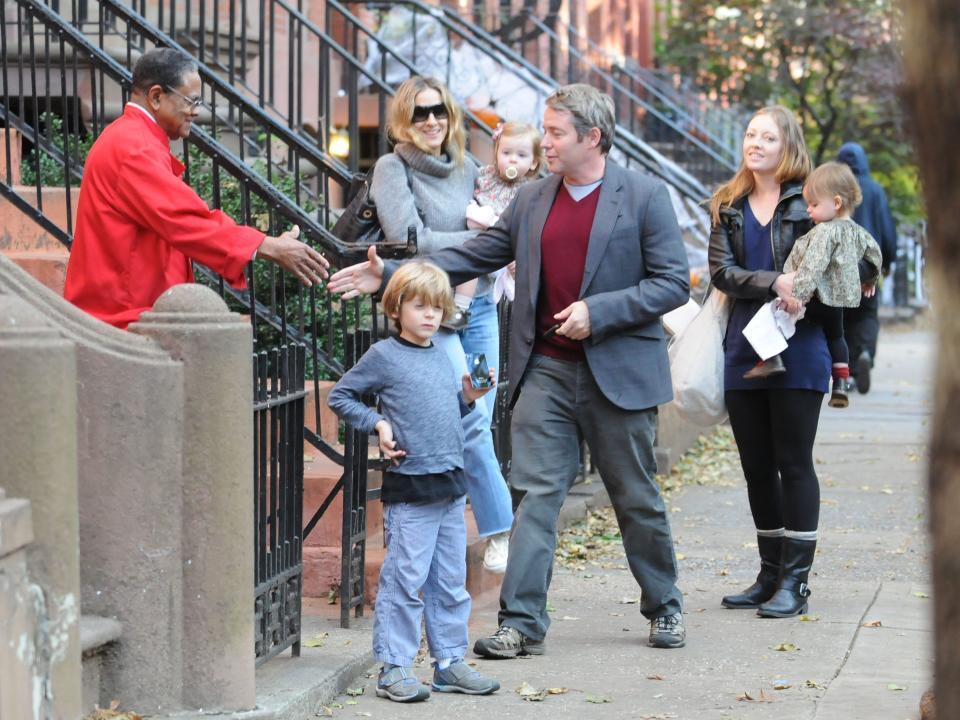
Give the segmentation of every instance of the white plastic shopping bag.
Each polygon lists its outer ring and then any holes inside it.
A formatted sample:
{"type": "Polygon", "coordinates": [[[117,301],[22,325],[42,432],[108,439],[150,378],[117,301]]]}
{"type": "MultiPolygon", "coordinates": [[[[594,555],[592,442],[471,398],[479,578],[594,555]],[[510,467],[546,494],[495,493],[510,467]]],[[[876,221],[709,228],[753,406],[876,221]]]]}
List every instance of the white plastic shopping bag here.
{"type": "Polygon", "coordinates": [[[699,426],[708,427],[723,421],[727,415],[724,399],[724,358],[723,343],[729,315],[729,301],[726,295],[713,289],[696,315],[678,336],[674,338],[668,349],[673,388],[674,403],[679,413],[688,421],[699,426]]]}

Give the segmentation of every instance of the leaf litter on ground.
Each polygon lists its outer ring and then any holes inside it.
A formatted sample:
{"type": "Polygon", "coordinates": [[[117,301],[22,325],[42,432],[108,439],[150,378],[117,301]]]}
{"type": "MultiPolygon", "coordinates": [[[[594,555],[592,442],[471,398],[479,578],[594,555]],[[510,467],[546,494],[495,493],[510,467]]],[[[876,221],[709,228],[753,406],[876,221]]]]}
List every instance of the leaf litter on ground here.
{"type": "MultiPolygon", "coordinates": [[[[701,436],[694,444],[674,465],[669,474],[656,476],[663,494],[667,497],[686,486],[699,485],[735,486],[742,475],[737,449],[730,428],[721,426],[711,433],[701,436]]],[[[618,567],[612,562],[623,558],[622,538],[612,507],[592,510],[584,520],[559,533],[555,559],[564,568],[582,571],[590,564],[597,567],[610,569],[618,567]]]]}

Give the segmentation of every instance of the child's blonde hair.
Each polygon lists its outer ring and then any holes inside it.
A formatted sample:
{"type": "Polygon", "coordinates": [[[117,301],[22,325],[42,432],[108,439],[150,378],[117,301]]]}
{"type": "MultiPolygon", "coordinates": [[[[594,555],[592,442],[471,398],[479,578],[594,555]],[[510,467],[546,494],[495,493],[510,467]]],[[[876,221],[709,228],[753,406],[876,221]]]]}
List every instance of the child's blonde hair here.
{"type": "Polygon", "coordinates": [[[530,140],[532,149],[533,163],[527,174],[531,178],[537,176],[544,162],[543,152],[541,147],[542,137],[536,127],[527,123],[512,121],[500,124],[494,134],[494,165],[497,166],[497,157],[501,140],[505,137],[525,137],[530,140]]]}
{"type": "Polygon", "coordinates": [[[403,303],[418,298],[427,303],[441,307],[443,311],[443,320],[451,317],[456,311],[453,299],[453,293],[447,273],[434,264],[423,260],[418,260],[402,264],[391,277],[382,296],[382,307],[393,318],[396,329],[401,332],[400,311],[403,303]]]}
{"type": "Polygon", "coordinates": [[[849,166],[843,163],[831,161],[819,166],[811,172],[804,183],[803,192],[804,197],[808,202],[815,198],[824,199],[840,198],[842,208],[851,214],[862,202],[862,194],[857,180],[849,166]]]}

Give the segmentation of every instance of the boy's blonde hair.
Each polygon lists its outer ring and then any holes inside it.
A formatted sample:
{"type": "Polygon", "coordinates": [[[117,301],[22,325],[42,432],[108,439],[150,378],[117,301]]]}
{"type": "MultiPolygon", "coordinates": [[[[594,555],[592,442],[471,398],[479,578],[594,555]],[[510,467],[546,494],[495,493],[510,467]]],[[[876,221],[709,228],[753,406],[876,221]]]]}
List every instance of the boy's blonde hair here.
{"type": "MultiPolygon", "coordinates": [[[[810,172],[812,165],[807,150],[802,130],[793,112],[779,104],[762,108],[751,117],[751,121],[759,115],[768,115],[778,127],[783,145],[783,153],[775,173],[776,180],[780,184],[803,181],[810,172]]],[[[738,170],[733,177],[714,192],[709,205],[712,225],[720,224],[720,209],[751,193],[755,184],[753,174],[746,166],[742,151],[738,170]]]]}
{"type": "Polygon", "coordinates": [[[434,90],[441,96],[441,100],[448,113],[448,126],[442,149],[458,165],[463,165],[465,156],[466,136],[463,112],[445,85],[433,77],[413,76],[405,81],[399,86],[391,103],[387,124],[387,134],[395,142],[410,142],[425,153],[429,153],[430,149],[413,122],[413,114],[416,104],[415,99],[420,92],[430,89],[434,90]]]}
{"type": "Polygon", "coordinates": [[[453,293],[447,273],[434,264],[423,260],[403,263],[391,277],[382,296],[382,305],[387,314],[393,317],[395,326],[398,331],[402,331],[399,317],[402,303],[419,298],[425,302],[442,307],[444,320],[452,316],[456,310],[453,299],[453,293]]]}
{"type": "Polygon", "coordinates": [[[842,207],[846,211],[851,213],[862,203],[862,194],[858,181],[847,164],[832,161],[821,165],[811,172],[804,183],[803,196],[809,203],[813,198],[824,199],[840,198],[842,207]]]}
{"type": "Polygon", "coordinates": [[[497,128],[494,146],[494,163],[495,167],[501,140],[505,137],[524,137],[530,140],[532,148],[533,164],[527,174],[531,178],[536,177],[542,167],[544,160],[541,144],[542,138],[536,127],[527,123],[511,121],[502,124],[497,128]]]}

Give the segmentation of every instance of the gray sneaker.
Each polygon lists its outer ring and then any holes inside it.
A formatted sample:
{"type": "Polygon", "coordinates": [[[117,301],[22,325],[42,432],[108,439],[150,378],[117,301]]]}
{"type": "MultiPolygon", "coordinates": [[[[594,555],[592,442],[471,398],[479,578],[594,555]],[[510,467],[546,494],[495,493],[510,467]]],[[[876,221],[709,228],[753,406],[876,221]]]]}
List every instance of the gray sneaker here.
{"type": "Polygon", "coordinates": [[[462,693],[472,695],[488,695],[500,689],[500,683],[493,679],[482,676],[479,672],[468,666],[462,658],[454,661],[446,668],[442,670],[434,663],[434,674],[431,687],[435,692],[462,693]]]}
{"type": "Polygon", "coordinates": [[[673,614],[655,618],[650,621],[649,646],[659,648],[679,648],[685,645],[685,630],[682,613],[678,612],[673,614]]]}
{"type": "Polygon", "coordinates": [[[377,680],[376,693],[378,697],[385,697],[397,702],[416,702],[426,700],[431,696],[428,688],[422,685],[414,675],[411,668],[396,666],[387,671],[381,670],[377,680]]]}
{"type": "Polygon", "coordinates": [[[509,659],[525,655],[543,655],[545,651],[545,642],[541,640],[536,640],[526,637],[518,630],[509,626],[500,626],[492,636],[477,640],[474,646],[474,651],[478,656],[497,659],[509,659]]]}

